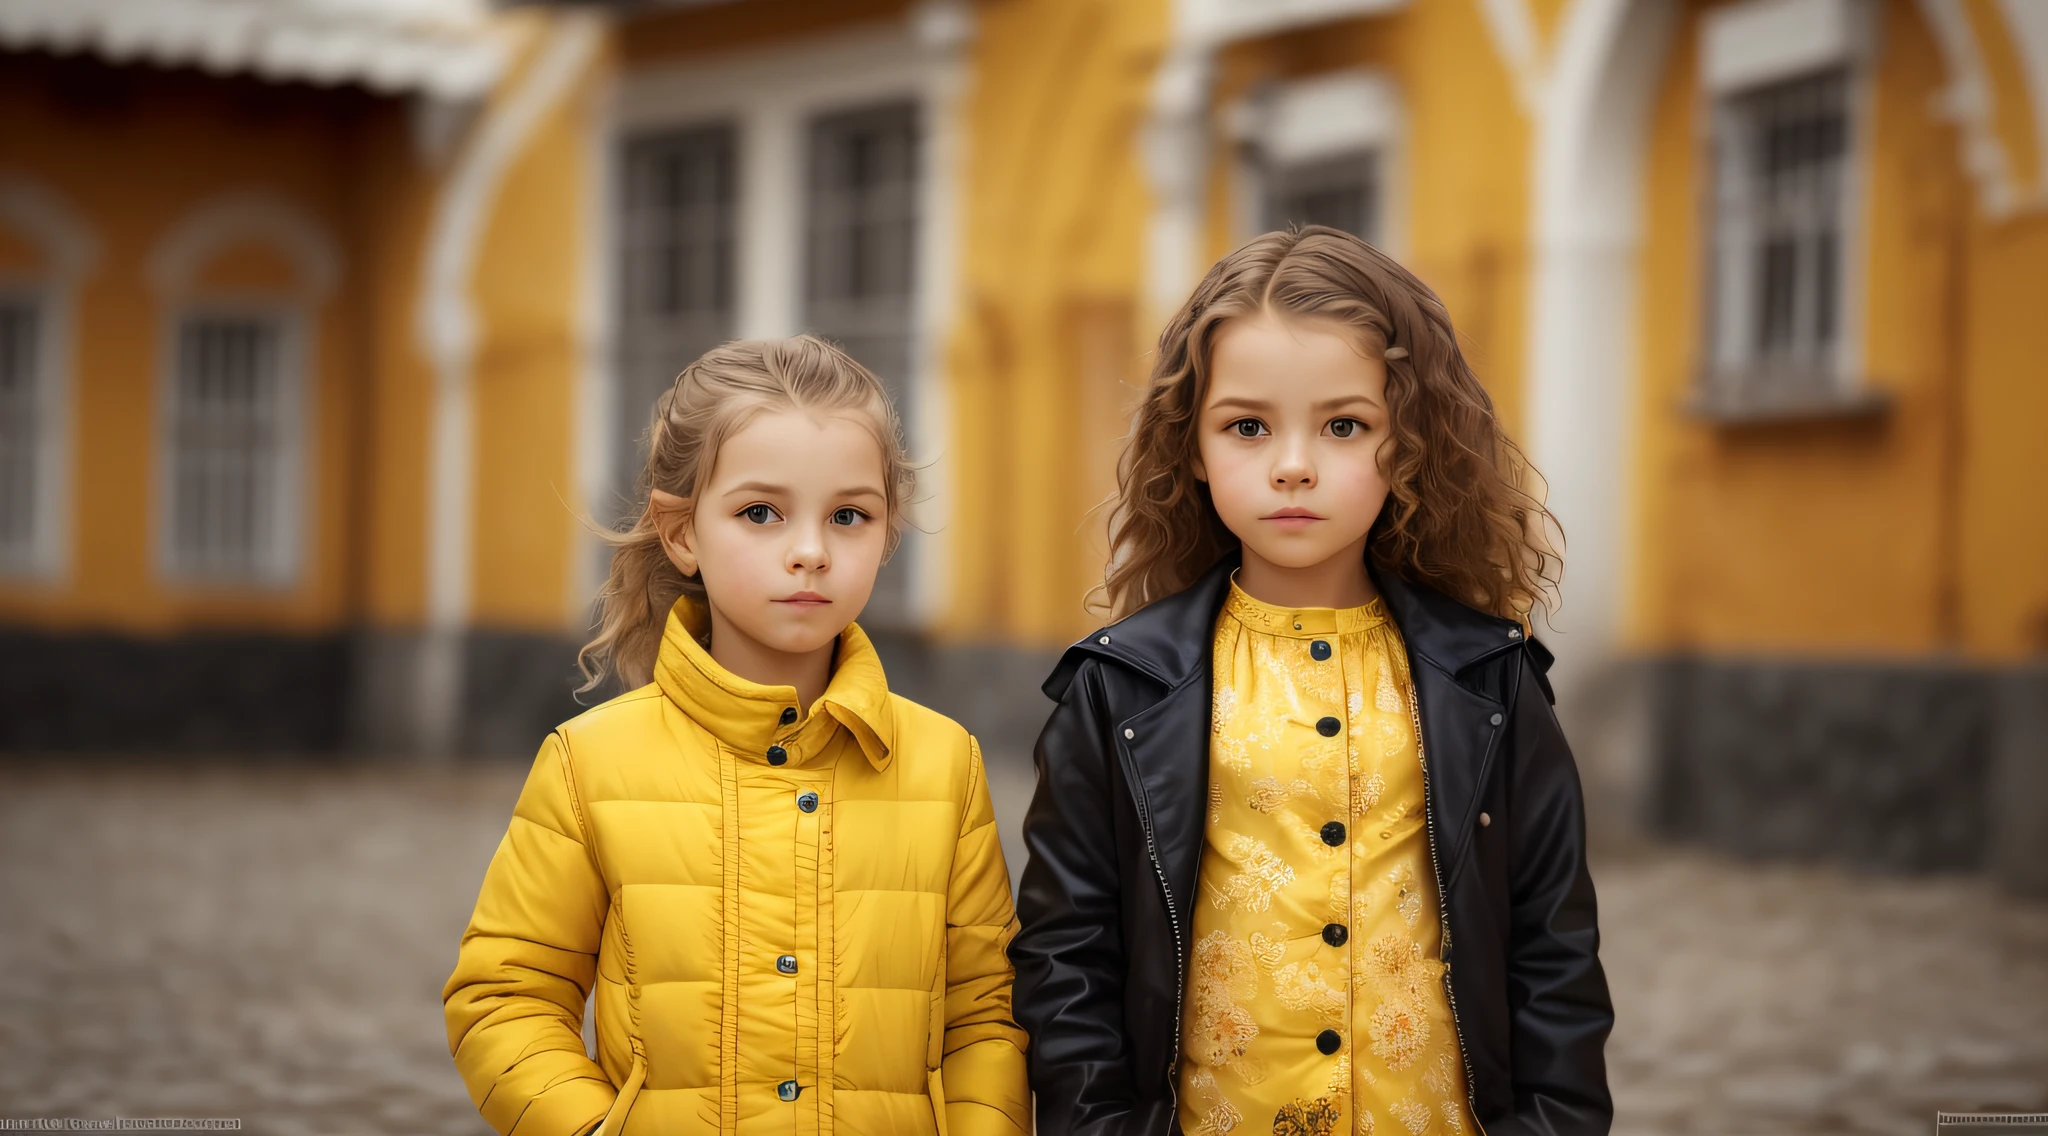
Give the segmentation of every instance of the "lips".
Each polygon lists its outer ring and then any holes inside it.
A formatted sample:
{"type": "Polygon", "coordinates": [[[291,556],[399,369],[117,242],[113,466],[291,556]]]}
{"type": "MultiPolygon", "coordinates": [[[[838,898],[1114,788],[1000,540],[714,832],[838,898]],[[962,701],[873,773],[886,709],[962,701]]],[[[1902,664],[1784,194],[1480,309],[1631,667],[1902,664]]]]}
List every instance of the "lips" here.
{"type": "Polygon", "coordinates": [[[832,603],[829,599],[817,593],[808,591],[802,591],[783,598],[777,602],[806,606],[822,606],[832,603]]]}
{"type": "Polygon", "coordinates": [[[1304,508],[1296,507],[1288,507],[1267,515],[1261,519],[1280,521],[1312,521],[1325,519],[1320,515],[1304,508]]]}

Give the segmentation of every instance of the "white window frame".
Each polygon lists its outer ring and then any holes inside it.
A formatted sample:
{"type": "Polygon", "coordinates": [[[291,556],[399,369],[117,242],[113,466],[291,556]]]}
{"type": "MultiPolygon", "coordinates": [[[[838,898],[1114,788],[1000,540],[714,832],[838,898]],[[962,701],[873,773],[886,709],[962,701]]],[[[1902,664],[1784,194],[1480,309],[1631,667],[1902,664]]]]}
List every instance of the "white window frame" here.
{"type": "Polygon", "coordinates": [[[1700,34],[1701,274],[1701,339],[1695,408],[1709,417],[1736,420],[1879,411],[1886,402],[1865,383],[1863,342],[1866,328],[1869,187],[1875,106],[1875,66],[1878,22],[1868,0],[1746,0],[1705,13],[1700,34]],[[1724,173],[1715,146],[1745,98],[1772,86],[1840,74],[1846,122],[1838,218],[1834,341],[1817,366],[1789,370],[1757,357],[1755,243],[1743,234],[1724,231],[1721,199],[1724,173]]]}
{"type": "Polygon", "coordinates": [[[183,301],[167,309],[162,327],[158,391],[156,483],[159,489],[157,560],[161,577],[177,586],[199,589],[288,589],[302,578],[307,534],[307,474],[312,446],[308,413],[312,369],[308,365],[311,320],[303,305],[288,299],[266,296],[217,294],[183,301]],[[277,447],[269,474],[274,486],[264,543],[255,548],[249,573],[214,572],[205,562],[185,563],[178,548],[175,492],[179,453],[176,447],[179,418],[180,365],[184,330],[189,322],[215,319],[269,323],[277,336],[277,447]]]}
{"type": "Polygon", "coordinates": [[[0,276],[0,304],[22,307],[30,313],[34,338],[30,362],[31,412],[34,418],[32,438],[30,524],[24,545],[17,549],[0,546],[0,578],[31,581],[50,578],[58,571],[58,528],[62,506],[62,462],[68,414],[63,413],[64,384],[53,343],[52,301],[46,288],[31,280],[0,276]]]}
{"type": "Polygon", "coordinates": [[[1369,155],[1374,163],[1377,219],[1374,233],[1365,238],[1397,261],[1406,257],[1409,245],[1407,114],[1397,83],[1382,69],[1361,67],[1337,70],[1264,87],[1223,108],[1224,131],[1235,145],[1233,225],[1241,241],[1266,231],[1273,170],[1369,155]]]}
{"type": "MultiPolygon", "coordinates": [[[[930,626],[946,610],[950,558],[945,539],[951,477],[945,458],[951,417],[942,365],[958,272],[955,226],[961,103],[967,81],[965,47],[973,32],[972,8],[955,2],[915,5],[906,16],[709,59],[690,59],[632,70],[616,78],[603,103],[596,156],[605,171],[599,182],[616,178],[613,156],[626,136],[720,119],[736,124],[739,150],[735,335],[742,338],[787,336],[802,329],[809,126],[817,116],[892,101],[916,102],[924,136],[912,325],[905,442],[922,467],[911,519],[921,535],[903,547],[909,626],[930,626]]],[[[610,443],[601,425],[615,420],[616,375],[604,373],[587,377],[580,432],[586,505],[598,516],[603,484],[593,478],[610,443]]],[[[584,306],[596,340],[586,355],[594,369],[607,369],[615,329],[608,297],[595,291],[584,306]]],[[[608,289],[618,269],[601,221],[585,239],[605,260],[584,276],[592,289],[608,289]]],[[[613,187],[599,184],[591,201],[609,201],[613,187]]]]}

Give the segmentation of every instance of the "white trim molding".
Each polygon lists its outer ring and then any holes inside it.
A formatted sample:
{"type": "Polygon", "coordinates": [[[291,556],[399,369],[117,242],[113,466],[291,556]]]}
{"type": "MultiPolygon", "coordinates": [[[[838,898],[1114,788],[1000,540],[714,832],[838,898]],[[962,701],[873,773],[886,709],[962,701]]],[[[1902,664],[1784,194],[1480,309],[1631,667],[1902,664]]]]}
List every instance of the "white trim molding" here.
{"type": "Polygon", "coordinates": [[[1369,238],[1396,260],[1406,256],[1408,245],[1407,112],[1398,86],[1390,75],[1377,68],[1355,66],[1265,86],[1223,109],[1227,133],[1240,150],[1235,186],[1239,238],[1248,239],[1265,230],[1267,183],[1273,169],[1366,154],[1373,156],[1377,222],[1369,238]]]}
{"type": "Polygon", "coordinates": [[[0,271],[0,288],[27,299],[37,312],[37,383],[38,447],[34,463],[34,520],[27,555],[7,570],[13,579],[52,583],[62,579],[71,561],[72,507],[71,465],[74,435],[76,314],[78,293],[98,260],[100,243],[81,215],[53,189],[16,173],[0,173],[0,225],[19,235],[41,255],[41,263],[23,273],[0,271]]]}
{"type": "Polygon", "coordinates": [[[1710,94],[1723,95],[1838,67],[1853,68],[1868,61],[1875,44],[1874,19],[1865,0],[1746,0],[1703,13],[1700,41],[1700,75],[1703,86],[1710,94]]]}
{"type": "Polygon", "coordinates": [[[471,289],[483,237],[507,172],[541,122],[587,73],[602,44],[605,26],[599,16],[574,12],[552,17],[544,26],[538,45],[504,97],[486,106],[434,199],[414,312],[414,337],[434,373],[427,518],[427,638],[417,684],[416,732],[428,753],[449,753],[457,741],[463,686],[460,633],[469,619],[475,518],[473,369],[480,333],[471,289]]]}
{"type": "MultiPolygon", "coordinates": [[[[1994,221],[2007,219],[2025,204],[2009,157],[1995,127],[1996,100],[1983,53],[1963,0],[1919,0],[1919,7],[1940,52],[1949,83],[1939,96],[1939,112],[1957,126],[1962,166],[1976,186],[1978,202],[1986,217],[1994,221]]],[[[2048,203],[2048,194],[2037,194],[2033,205],[2048,203]]],[[[2037,54],[2048,59],[2048,48],[2036,49],[2037,54]]],[[[2030,57],[2022,52],[2022,62],[2031,65],[2030,57]]],[[[2015,32],[2028,25],[2010,24],[2015,32]]]]}
{"type": "Polygon", "coordinates": [[[145,265],[146,278],[161,297],[178,297],[194,293],[200,271],[225,248],[244,241],[267,245],[286,255],[297,273],[296,294],[306,303],[318,303],[331,293],[341,274],[342,258],[337,244],[321,223],[299,205],[265,191],[246,191],[221,196],[185,215],[154,247],[145,265]]]}

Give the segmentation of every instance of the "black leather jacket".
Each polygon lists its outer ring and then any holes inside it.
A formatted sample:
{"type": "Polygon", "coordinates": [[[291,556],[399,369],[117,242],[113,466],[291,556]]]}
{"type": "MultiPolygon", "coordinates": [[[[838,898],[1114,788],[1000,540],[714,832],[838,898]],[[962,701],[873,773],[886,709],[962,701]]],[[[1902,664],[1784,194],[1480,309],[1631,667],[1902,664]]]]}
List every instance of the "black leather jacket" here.
{"type": "MultiPolygon", "coordinates": [[[[1022,926],[1008,952],[1016,967],[1015,1018],[1030,1032],[1029,1065],[1039,1131],[1050,1136],[1175,1133],[1179,1027],[1207,799],[1213,629],[1237,559],[1232,556],[1196,583],[1073,645],[1043,687],[1058,703],[1037,744],[1037,790],[1023,826],[1029,857],[1017,899],[1022,926]]],[[[1548,652],[1515,625],[1389,575],[1374,576],[1409,652],[1426,759],[1427,825],[1443,903],[1451,1007],[1468,1069],[1474,1114],[1489,1136],[1606,1133],[1612,1116],[1602,1054],[1613,1016],[1598,949],[1594,890],[1586,867],[1582,796],[1575,765],[1549,703],[1548,652]]]]}

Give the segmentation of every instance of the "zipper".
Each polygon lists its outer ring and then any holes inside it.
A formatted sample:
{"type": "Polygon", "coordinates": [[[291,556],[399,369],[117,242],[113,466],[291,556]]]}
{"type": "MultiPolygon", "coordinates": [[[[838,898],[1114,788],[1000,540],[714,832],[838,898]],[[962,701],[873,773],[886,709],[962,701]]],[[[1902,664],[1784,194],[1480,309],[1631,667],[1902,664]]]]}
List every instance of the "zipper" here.
{"type": "Polygon", "coordinates": [[[1447,958],[1451,943],[1448,915],[1448,899],[1438,857],[1434,808],[1430,804],[1430,772],[1425,758],[1417,689],[1412,680],[1408,683],[1411,717],[1418,754],[1424,777],[1425,818],[1432,871],[1437,887],[1440,928],[1439,960],[1445,967],[1442,980],[1466,1078],[1468,1105],[1475,1125],[1479,1127],[1481,1136],[1485,1136],[1485,1129],[1478,1116],[1475,1081],[1458,1014],[1454,990],[1450,978],[1450,965],[1447,958]]]}
{"type": "Polygon", "coordinates": [[[1184,1006],[1186,951],[1179,926],[1176,906],[1157,851],[1155,832],[1141,783],[1136,785],[1133,800],[1137,805],[1145,832],[1148,856],[1160,886],[1176,948],[1175,1012],[1173,1019],[1173,1038],[1170,1062],[1167,1070],[1169,1094],[1172,1105],[1165,1131],[1171,1133],[1178,1117],[1177,1067],[1180,1054],[1182,1021],[1184,1006]]]}

